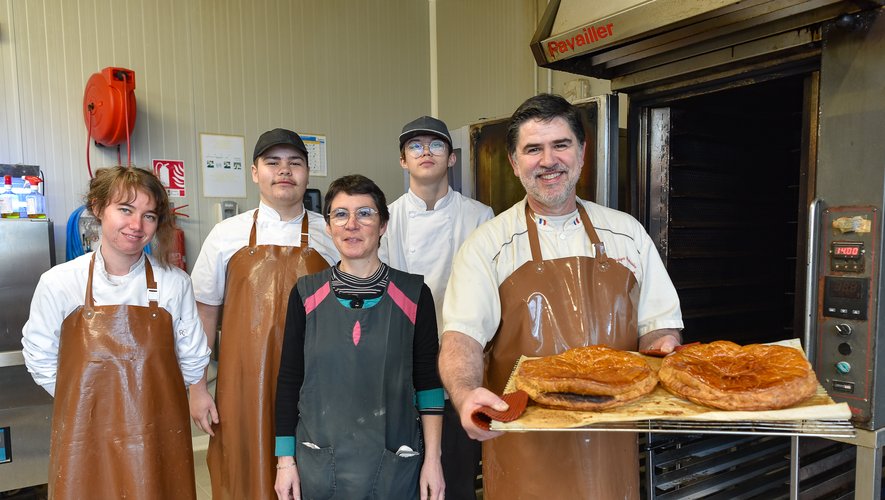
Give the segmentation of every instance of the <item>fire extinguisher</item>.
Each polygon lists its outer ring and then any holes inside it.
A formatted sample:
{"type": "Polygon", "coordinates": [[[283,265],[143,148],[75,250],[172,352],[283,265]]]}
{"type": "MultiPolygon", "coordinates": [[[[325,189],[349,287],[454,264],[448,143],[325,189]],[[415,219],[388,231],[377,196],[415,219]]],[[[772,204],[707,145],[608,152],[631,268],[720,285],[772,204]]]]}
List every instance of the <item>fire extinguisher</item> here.
{"type": "MultiPolygon", "coordinates": [[[[176,218],[174,228],[174,234],[173,243],[168,255],[168,261],[173,265],[187,272],[186,250],[185,243],[185,232],[179,227],[176,218]]],[[[172,213],[174,217],[189,217],[188,215],[178,211],[188,206],[189,205],[183,205],[172,209],[172,213]]]]}

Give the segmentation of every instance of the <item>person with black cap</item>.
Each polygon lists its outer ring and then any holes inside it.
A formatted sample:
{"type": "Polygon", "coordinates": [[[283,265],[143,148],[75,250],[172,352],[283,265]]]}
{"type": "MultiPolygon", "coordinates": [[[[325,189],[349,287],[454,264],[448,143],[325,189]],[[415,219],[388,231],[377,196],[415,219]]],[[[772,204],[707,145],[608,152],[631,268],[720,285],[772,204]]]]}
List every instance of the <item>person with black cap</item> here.
{"type": "MultiPolygon", "coordinates": [[[[423,276],[433,295],[439,332],[442,332],[442,305],[454,255],[473,230],[495,216],[491,208],[456,191],[449,185],[448,172],[456,163],[450,132],[442,120],[428,116],[422,116],[406,124],[399,137],[400,166],[409,173],[409,190],[389,206],[390,218],[386,232],[382,238],[379,254],[382,260],[394,268],[423,276]]],[[[475,480],[479,467],[481,448],[478,442],[470,439],[462,427],[457,412],[446,398],[444,412],[442,442],[442,463],[446,487],[445,496],[450,499],[475,499],[475,480]]]]}
{"type": "Polygon", "coordinates": [[[274,415],[275,391],[289,293],[299,277],[319,271],[338,261],[338,252],[326,231],[323,216],[305,209],[303,203],[309,175],[307,150],[300,136],[292,131],[279,128],[261,134],[255,146],[251,169],[252,179],[258,186],[260,197],[259,207],[218,223],[206,238],[192,273],[197,308],[211,347],[215,344],[216,330],[223,307],[215,400],[208,393],[205,377],[190,390],[190,415],[198,427],[211,435],[207,457],[214,498],[275,499],[274,415]]]}

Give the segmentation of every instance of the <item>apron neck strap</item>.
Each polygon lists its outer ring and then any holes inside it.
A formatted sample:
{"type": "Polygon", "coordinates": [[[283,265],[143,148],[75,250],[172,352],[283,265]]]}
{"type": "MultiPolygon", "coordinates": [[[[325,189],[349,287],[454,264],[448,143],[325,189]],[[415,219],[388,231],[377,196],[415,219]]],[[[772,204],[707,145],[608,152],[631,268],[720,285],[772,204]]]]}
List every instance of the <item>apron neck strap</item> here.
{"type": "MultiPolygon", "coordinates": [[[[146,256],[144,256],[147,291],[147,295],[150,309],[157,309],[159,296],[157,286],[150,261],[146,256]]],[[[96,257],[94,252],[90,262],[85,297],[84,304],[87,309],[92,309],[94,306],[94,299],[92,291],[94,268],[96,257]]]]}
{"type": "MultiPolygon", "coordinates": [[[[537,225],[529,205],[526,201],[525,210],[525,215],[527,226],[527,230],[532,256],[532,261],[539,262],[544,259],[541,253],[537,225]]],[[[595,249],[597,258],[605,258],[606,256],[604,245],[599,238],[582,204],[577,201],[577,210],[587,235],[595,249]]]]}
{"type": "Polygon", "coordinates": [[[256,234],[257,220],[259,209],[256,208],[255,212],[253,214],[253,222],[250,234],[249,243],[249,247],[256,247],[256,234]]]}
{"type": "Polygon", "coordinates": [[[149,307],[153,310],[157,309],[158,307],[159,296],[157,284],[155,280],[152,268],[149,258],[145,254],[144,259],[145,270],[147,289],[147,296],[149,303],[149,307]]]}
{"type": "Polygon", "coordinates": [[[596,258],[603,259],[607,257],[604,244],[601,241],[593,226],[585,209],[579,201],[577,205],[580,218],[587,234],[596,251],[596,258]]]}
{"type": "Polygon", "coordinates": [[[92,290],[93,278],[94,267],[96,256],[94,252],[90,261],[84,304],[88,310],[94,307],[94,302],[92,290]]]}
{"type": "Polygon", "coordinates": [[[541,252],[537,227],[537,223],[535,222],[534,217],[527,200],[526,199],[525,210],[525,217],[527,226],[527,230],[533,262],[539,262],[543,260],[541,252]]]}
{"type": "MultiPolygon", "coordinates": [[[[301,227],[301,247],[305,249],[308,245],[309,238],[308,229],[308,215],[305,210],[303,213],[303,217],[301,227]]],[[[250,234],[249,243],[249,247],[255,247],[257,239],[256,236],[257,219],[258,215],[258,210],[257,208],[253,214],[253,223],[250,234]]]]}
{"type": "Polygon", "coordinates": [[[301,227],[301,248],[307,248],[309,239],[308,234],[308,214],[306,209],[303,210],[303,215],[301,227]]]}

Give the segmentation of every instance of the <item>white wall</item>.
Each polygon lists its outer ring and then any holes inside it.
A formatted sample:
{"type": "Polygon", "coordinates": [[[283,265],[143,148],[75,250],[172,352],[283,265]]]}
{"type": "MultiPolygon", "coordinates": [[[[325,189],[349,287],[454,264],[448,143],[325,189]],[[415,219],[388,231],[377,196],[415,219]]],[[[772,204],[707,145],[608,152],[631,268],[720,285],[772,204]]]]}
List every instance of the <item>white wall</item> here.
{"type": "MultiPolygon", "coordinates": [[[[88,181],[86,165],[86,128],[82,116],[83,91],[89,76],[111,65],[135,70],[138,115],[132,138],[133,164],[149,167],[153,158],[185,161],[188,196],[177,201],[191,217],[180,222],[186,233],[189,264],[193,264],[203,239],[214,224],[214,205],[220,200],[203,198],[199,165],[199,133],[244,135],[247,160],[260,132],[277,127],[328,136],[328,177],[312,177],[311,186],[324,191],[331,180],[347,173],[361,173],[374,179],[392,201],[403,191],[396,139],[404,122],[430,112],[429,9],[426,0],[154,0],[0,0],[0,163],[39,164],[45,172],[48,215],[55,221],[58,261],[64,260],[64,226],[70,213],[80,204],[88,181]]],[[[453,129],[481,118],[508,116],[522,100],[547,87],[547,71],[536,69],[528,44],[545,4],[543,0],[437,0],[439,114],[453,129]]],[[[91,146],[92,168],[117,164],[117,151],[91,146]]],[[[258,193],[247,174],[247,198],[237,200],[243,210],[257,205],[258,193]]]]}

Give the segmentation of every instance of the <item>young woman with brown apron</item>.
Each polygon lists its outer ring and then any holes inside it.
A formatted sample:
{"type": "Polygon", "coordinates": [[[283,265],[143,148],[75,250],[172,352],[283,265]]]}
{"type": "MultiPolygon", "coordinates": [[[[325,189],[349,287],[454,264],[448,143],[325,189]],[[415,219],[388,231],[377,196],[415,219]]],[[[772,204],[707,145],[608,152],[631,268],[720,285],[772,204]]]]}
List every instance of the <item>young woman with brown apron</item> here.
{"type": "Polygon", "coordinates": [[[185,386],[175,353],[173,321],[170,313],[157,305],[157,287],[150,262],[146,256],[144,262],[149,306],[117,305],[95,306],[92,292],[95,258],[93,253],[86,290],[85,303],[66,318],[61,326],[50,455],[49,497],[56,499],[112,498],[181,499],[196,499],[189,414],[185,386]]]}

